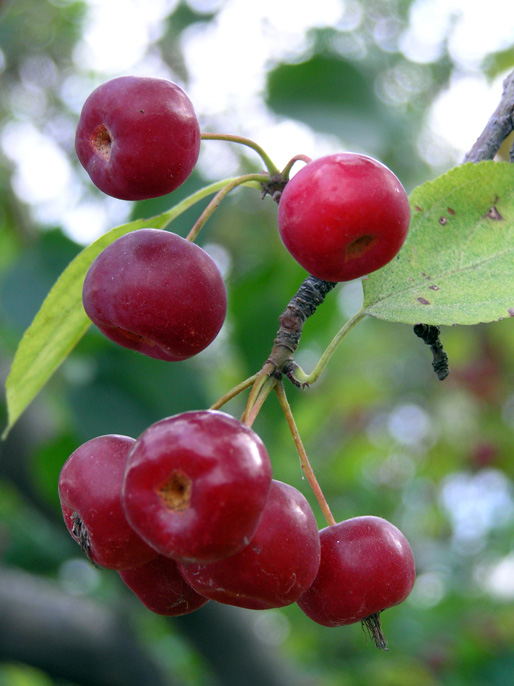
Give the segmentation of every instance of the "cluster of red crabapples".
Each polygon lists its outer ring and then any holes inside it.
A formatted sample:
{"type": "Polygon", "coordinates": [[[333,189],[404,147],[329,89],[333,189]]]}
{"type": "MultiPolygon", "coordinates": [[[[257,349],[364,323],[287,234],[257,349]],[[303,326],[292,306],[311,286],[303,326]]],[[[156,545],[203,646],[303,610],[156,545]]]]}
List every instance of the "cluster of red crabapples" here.
{"type": "MultiPolygon", "coordinates": [[[[411,591],[415,576],[414,560],[407,540],[395,526],[378,517],[360,516],[319,529],[306,497],[292,486],[273,479],[270,457],[260,437],[245,423],[219,410],[188,411],[156,422],[136,439],[114,434],[94,438],[79,447],[65,462],[59,478],[59,494],[66,527],[93,564],[118,571],[125,584],[154,612],[172,617],[192,612],[210,600],[252,609],[281,607],[296,602],[306,615],[324,626],[337,626],[377,618],[380,612],[403,601],[411,591]]],[[[83,283],[83,305],[88,316],[106,336],[120,345],[161,360],[180,361],[200,353],[215,339],[223,324],[228,303],[224,280],[214,261],[196,244],[168,231],[149,228],[129,232],[106,247],[94,260],[83,283]]],[[[367,156],[341,152],[308,163],[291,178],[281,178],[278,218],[279,232],[288,251],[310,275],[330,283],[354,279],[380,268],[399,252],[409,227],[409,205],[403,186],[388,168],[367,156]]],[[[98,87],[84,103],[76,135],[76,154],[96,186],[105,193],[126,200],[139,200],[171,193],[189,177],[196,165],[202,136],[190,98],[174,83],[156,78],[120,77],[98,87]]]]}

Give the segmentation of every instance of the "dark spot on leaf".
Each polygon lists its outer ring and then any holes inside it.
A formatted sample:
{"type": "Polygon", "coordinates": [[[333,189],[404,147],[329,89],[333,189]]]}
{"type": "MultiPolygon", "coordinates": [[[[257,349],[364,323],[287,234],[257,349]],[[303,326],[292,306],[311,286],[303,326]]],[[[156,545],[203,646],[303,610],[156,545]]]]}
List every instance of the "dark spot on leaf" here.
{"type": "Polygon", "coordinates": [[[508,312],[509,316],[513,317],[514,315],[514,307],[512,307],[508,309],[508,312]]]}
{"type": "Polygon", "coordinates": [[[444,226],[445,225],[448,223],[448,219],[447,218],[443,216],[444,217],[440,217],[439,222],[440,224],[444,226]]]}
{"type": "Polygon", "coordinates": [[[433,285],[429,286],[430,289],[436,291],[440,290],[439,289],[439,286],[435,285],[433,285]]]}
{"type": "Polygon", "coordinates": [[[447,210],[449,214],[454,215],[455,215],[455,211],[452,208],[448,207],[447,210]]]}
{"type": "Polygon", "coordinates": [[[496,221],[502,221],[503,217],[495,206],[493,205],[487,212],[483,217],[483,218],[487,218],[496,221]]]}
{"type": "Polygon", "coordinates": [[[419,212],[420,212],[422,211],[420,207],[419,206],[415,206],[415,210],[419,212]]]}
{"type": "Polygon", "coordinates": [[[424,298],[420,297],[417,298],[417,299],[421,304],[426,305],[430,305],[430,302],[424,298]]]}

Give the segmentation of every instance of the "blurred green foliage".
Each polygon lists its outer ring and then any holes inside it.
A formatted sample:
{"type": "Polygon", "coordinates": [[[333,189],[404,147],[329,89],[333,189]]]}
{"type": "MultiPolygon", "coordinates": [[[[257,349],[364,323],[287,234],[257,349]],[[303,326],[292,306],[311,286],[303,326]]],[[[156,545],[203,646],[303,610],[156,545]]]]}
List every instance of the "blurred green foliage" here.
{"type": "MultiPolygon", "coordinates": [[[[468,327],[443,328],[442,339],[450,358],[451,375],[441,384],[432,372],[430,352],[408,327],[369,319],[358,326],[335,354],[320,381],[309,390],[286,389],[308,453],[336,520],[369,513],[391,519],[409,538],[417,560],[418,580],[410,599],[382,617],[391,651],[382,654],[367,642],[359,625],[334,630],[316,626],[294,606],[247,616],[258,643],[266,644],[318,686],[406,685],[490,686],[511,683],[514,666],[514,504],[511,450],[514,428],[514,338],[511,321],[468,327]]],[[[209,406],[235,384],[258,370],[268,356],[277,328],[277,319],[305,275],[283,250],[276,229],[276,205],[249,189],[240,189],[221,206],[198,240],[209,250],[221,250],[228,267],[229,315],[221,336],[205,353],[190,361],[170,366],[115,347],[92,328],[0,448],[0,558],[3,564],[47,578],[117,609],[122,603],[143,644],[167,673],[191,685],[216,683],[207,661],[180,632],[180,619],[172,623],[151,615],[129,597],[114,573],[99,571],[69,574],[70,565],[79,555],[60,520],[56,489],[58,471],[74,447],[103,432],[137,436],[146,426],[166,415],[209,406]]],[[[417,135],[432,100],[448,83],[455,67],[447,50],[432,64],[412,64],[398,49],[386,48],[375,40],[378,16],[391,18],[401,27],[408,23],[410,2],[362,2],[363,19],[352,35],[336,29],[312,29],[310,48],[287,63],[274,65],[266,76],[266,104],[281,117],[292,117],[323,133],[339,137],[343,146],[373,153],[394,169],[409,189],[436,174],[420,156],[417,135]],[[423,85],[388,102],[378,86],[407,68],[424,75],[423,85]],[[367,45],[365,56],[353,57],[339,47],[351,38],[367,45]]],[[[71,131],[76,116],[63,97],[63,84],[72,77],[87,82],[96,76],[83,72],[72,56],[84,26],[85,2],[18,0],[4,4],[0,21],[2,132],[13,122],[26,121],[53,136],[57,119],[64,133],[59,143],[74,167],[71,131]],[[44,102],[30,114],[34,91],[27,83],[27,64],[38,65],[54,75],[43,86],[44,102]]],[[[80,248],[57,226],[47,227],[13,188],[14,163],[4,153],[0,157],[0,368],[5,379],[16,345],[57,276],[80,248]]],[[[359,306],[359,284],[340,284],[306,326],[297,358],[308,372],[334,334],[359,306]]],[[[290,482],[306,493],[323,527],[322,517],[302,475],[295,450],[277,401],[270,396],[254,426],[270,450],[276,478],[290,482]]],[[[165,33],[151,48],[184,80],[188,73],[180,48],[181,35],[197,22],[216,21],[216,9],[200,12],[194,3],[179,2],[168,19],[165,33]]],[[[45,686],[62,681],[1,655],[0,686],[45,686]]],[[[132,218],[153,215],[205,182],[197,174],[175,196],[133,205],[132,218]]],[[[514,65],[513,47],[489,56],[484,67],[492,75],[514,65]]],[[[173,229],[185,236],[195,213],[183,217],[173,229]]],[[[225,408],[237,416],[244,408],[245,397],[238,397],[225,408]]],[[[86,186],[79,192],[98,196],[86,186]]],[[[242,172],[252,165],[242,158],[242,172]]]]}

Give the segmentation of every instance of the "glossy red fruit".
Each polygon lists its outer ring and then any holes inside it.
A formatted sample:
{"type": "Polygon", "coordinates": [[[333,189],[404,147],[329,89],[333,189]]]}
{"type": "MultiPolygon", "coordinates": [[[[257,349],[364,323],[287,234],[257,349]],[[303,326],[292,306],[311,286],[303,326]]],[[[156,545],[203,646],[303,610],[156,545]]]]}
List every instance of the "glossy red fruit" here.
{"type": "Polygon", "coordinates": [[[356,623],[400,603],[409,595],[415,580],[415,564],[410,546],[404,535],[392,524],[382,518],[370,516],[363,516],[343,521],[320,531],[321,551],[321,560],[318,574],[314,582],[297,603],[305,614],[318,623],[330,627],[356,623]]]}
{"type": "Polygon", "coordinates": [[[197,162],[200,145],[200,131],[198,121],[192,104],[185,92],[177,85],[164,79],[128,76],[111,79],[94,90],[84,103],[76,133],[75,145],[77,156],[96,186],[106,194],[125,200],[140,200],[164,195],[174,190],[188,178],[197,162]]]}
{"type": "Polygon", "coordinates": [[[141,567],[118,572],[121,578],[148,609],[157,614],[168,616],[180,616],[191,613],[207,603],[208,599],[195,592],[186,582],[180,574],[177,563],[171,559],[160,555],[141,567]]]}
{"type": "Polygon", "coordinates": [[[311,508],[305,497],[294,487],[274,480],[256,532],[250,543],[239,552],[226,559],[208,564],[182,563],[179,567],[184,578],[196,591],[208,598],[223,603],[251,609],[264,609],[284,606],[295,602],[312,583],[318,571],[320,559],[320,544],[316,521],[311,508]]]}
{"type": "Polygon", "coordinates": [[[79,543],[87,556],[94,564],[111,569],[124,569],[144,564],[156,557],[156,552],[138,536],[128,524],[121,503],[121,490],[127,456],[136,439],[119,435],[106,435],[89,440],[72,453],[63,466],[58,481],[58,491],[65,524],[72,537],[79,543]]]}
{"type": "Polygon", "coordinates": [[[212,562],[236,553],[250,541],[255,532],[265,504],[271,483],[271,465],[265,446],[255,432],[236,419],[222,412],[205,410],[182,413],[162,420],[149,427],[138,439],[128,457],[123,489],[123,504],[129,522],[142,538],[161,554],[180,561],[212,562]]]}
{"type": "Polygon", "coordinates": [[[404,188],[393,172],[375,159],[355,153],[340,153],[320,158],[307,164],[287,184],[280,199],[278,217],[280,235],[288,251],[309,274],[326,281],[336,282],[352,280],[379,269],[395,257],[406,238],[410,219],[409,202],[404,188]]]}
{"type": "Polygon", "coordinates": [[[157,359],[172,361],[184,360],[204,350],[216,337],[224,322],[227,306],[226,288],[221,274],[213,260],[199,246],[172,233],[156,229],[141,229],[122,236],[105,248],[93,262],[85,278],[83,289],[83,305],[88,316],[108,338],[121,345],[157,359]]]}

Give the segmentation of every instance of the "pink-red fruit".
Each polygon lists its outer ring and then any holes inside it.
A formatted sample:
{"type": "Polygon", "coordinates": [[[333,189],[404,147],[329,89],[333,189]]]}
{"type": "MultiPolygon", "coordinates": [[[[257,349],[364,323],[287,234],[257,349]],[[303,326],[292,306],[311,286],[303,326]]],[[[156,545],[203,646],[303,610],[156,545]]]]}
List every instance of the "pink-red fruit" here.
{"type": "Polygon", "coordinates": [[[214,340],[224,322],[227,306],[226,288],[221,274],[211,257],[197,245],[173,233],[156,229],[141,229],[122,236],[105,248],[94,260],[85,278],[83,289],[83,305],[88,316],[107,337],[120,345],[161,360],[178,361],[186,359],[202,351],[214,340]]]}
{"type": "Polygon", "coordinates": [[[200,144],[200,131],[198,121],[192,104],[185,92],[177,85],[164,79],[129,76],[123,76],[108,81],[93,91],[84,104],[77,127],[75,145],[77,156],[96,186],[106,194],[125,200],[140,200],[164,195],[174,190],[188,178],[197,162],[200,144]]]}
{"type": "Polygon", "coordinates": [[[222,412],[206,410],[187,412],[159,421],[143,432],[132,449],[127,461],[123,490],[123,504],[128,521],[144,540],[161,554],[179,561],[211,562],[235,554],[249,542],[256,531],[271,485],[271,465],[265,446],[255,432],[236,419],[222,412]]]}
{"type": "Polygon", "coordinates": [[[278,217],[280,235],[288,251],[309,274],[326,281],[336,282],[352,280],[375,271],[393,259],[400,249],[406,237],[410,219],[409,202],[403,186],[390,169],[372,158],[354,153],[339,153],[317,159],[303,167],[287,184],[280,199],[278,217]]]}
{"type": "Polygon", "coordinates": [[[145,564],[156,556],[156,552],[138,536],[128,524],[121,503],[121,490],[127,456],[135,441],[133,438],[119,435],[106,435],[89,440],[74,451],[63,465],[58,482],[58,490],[63,516],[67,529],[93,563],[103,567],[120,570],[145,564]]]}
{"type": "Polygon", "coordinates": [[[171,559],[160,555],[141,567],[118,572],[125,583],[149,610],[158,614],[168,616],[180,616],[191,613],[207,603],[208,599],[196,593],[186,582],[180,574],[177,563],[171,559]]]}
{"type": "Polygon", "coordinates": [[[274,480],[257,529],[250,543],[239,552],[223,560],[207,564],[183,563],[179,565],[183,577],[197,592],[212,600],[249,609],[264,609],[284,606],[295,602],[312,583],[318,571],[320,559],[320,544],[316,521],[311,508],[305,497],[294,487],[274,480]]]}
{"type": "Polygon", "coordinates": [[[321,561],[317,576],[310,588],[299,599],[298,604],[304,613],[319,624],[330,627],[355,623],[400,603],[409,595],[415,580],[415,564],[410,546],[404,535],[392,524],[379,517],[363,516],[343,521],[320,531],[321,561]]]}

